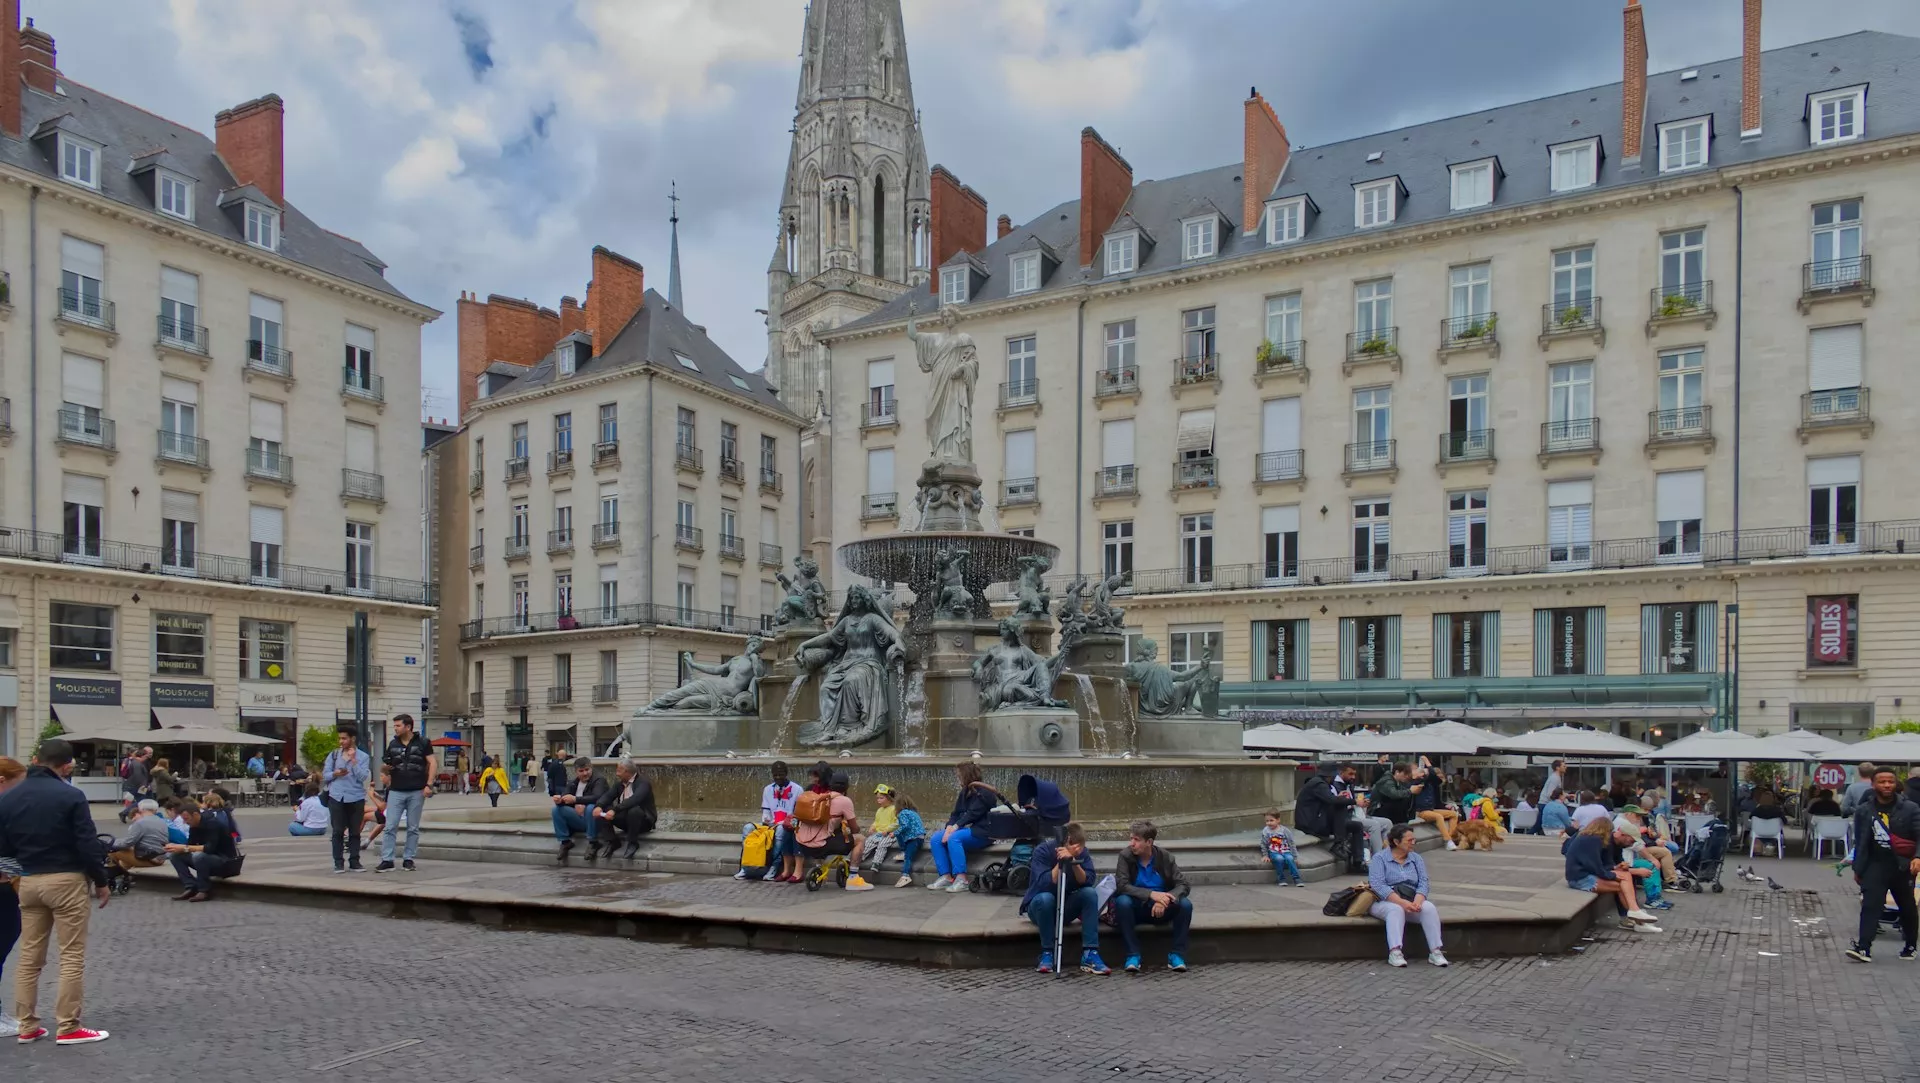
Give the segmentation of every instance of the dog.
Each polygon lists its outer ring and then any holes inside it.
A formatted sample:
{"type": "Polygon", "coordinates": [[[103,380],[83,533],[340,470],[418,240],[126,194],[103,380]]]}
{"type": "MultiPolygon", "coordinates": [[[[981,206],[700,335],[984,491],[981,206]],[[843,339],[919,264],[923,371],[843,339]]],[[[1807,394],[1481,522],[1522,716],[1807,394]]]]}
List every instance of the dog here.
{"type": "Polygon", "coordinates": [[[1490,852],[1495,844],[1505,840],[1506,832],[1496,821],[1482,820],[1463,820],[1456,825],[1454,831],[1456,842],[1462,850],[1471,850],[1477,846],[1490,852]]]}

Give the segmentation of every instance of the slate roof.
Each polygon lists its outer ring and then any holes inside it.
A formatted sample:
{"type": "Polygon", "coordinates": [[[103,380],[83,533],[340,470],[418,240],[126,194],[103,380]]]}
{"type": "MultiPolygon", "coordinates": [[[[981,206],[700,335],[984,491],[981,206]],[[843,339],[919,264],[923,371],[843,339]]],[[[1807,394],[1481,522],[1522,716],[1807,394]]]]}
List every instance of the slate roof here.
{"type": "MultiPolygon", "coordinates": [[[[682,377],[699,380],[733,397],[746,399],[790,417],[797,425],[802,420],[781,403],[777,393],[760,374],[746,371],[682,313],[670,306],[657,290],[647,289],[640,309],[602,353],[579,365],[568,382],[626,368],[648,366],[670,369],[682,377]],[[697,367],[685,367],[676,355],[683,355],[697,367]]],[[[555,357],[551,353],[510,383],[488,395],[488,402],[555,383],[555,357]]]]}
{"type": "MultiPolygon", "coordinates": [[[[41,175],[53,186],[69,185],[58,177],[52,140],[56,128],[102,146],[98,161],[101,197],[151,212],[155,205],[129,168],[155,164],[155,155],[165,155],[159,163],[194,180],[193,225],[232,243],[245,243],[238,217],[222,206],[229,191],[240,186],[218,156],[213,139],[62,76],[58,82],[64,93],[52,96],[22,85],[22,129],[26,139],[0,138],[0,162],[41,175]]],[[[279,256],[399,299],[411,301],[382,276],[386,265],[357,242],[321,228],[291,204],[282,204],[279,256]]]]}
{"type": "MultiPolygon", "coordinates": [[[[1501,169],[1493,209],[1561,198],[1652,180],[1658,173],[1659,124],[1712,116],[1708,169],[1788,155],[1808,150],[1807,101],[1811,94],[1866,84],[1866,139],[1920,133],[1920,38],[1866,31],[1763,52],[1761,137],[1740,139],[1740,57],[1699,65],[1695,78],[1681,79],[1685,68],[1649,75],[1645,140],[1638,169],[1624,169],[1620,160],[1622,87],[1619,82],[1494,108],[1320,146],[1296,149],[1269,199],[1306,195],[1321,213],[1308,213],[1303,241],[1314,242],[1363,232],[1380,233],[1490,209],[1452,211],[1450,165],[1497,157],[1501,169]],[[1596,185],[1570,193],[1550,192],[1550,146],[1598,136],[1602,154],[1596,185]],[[1395,177],[1406,187],[1393,225],[1360,230],[1355,227],[1353,185],[1395,177]]],[[[1142,247],[1138,269],[1129,278],[1186,267],[1182,260],[1180,219],[1218,207],[1233,227],[1221,231],[1217,255],[1192,266],[1275,247],[1242,233],[1242,162],[1233,163],[1180,176],[1137,183],[1112,231],[1141,227],[1156,243],[1142,247]]],[[[1056,206],[978,252],[989,274],[972,299],[976,304],[1008,297],[1007,256],[1025,249],[1033,236],[1072,257],[1053,270],[1037,292],[1065,289],[1101,278],[1101,257],[1085,272],[1077,264],[1079,203],[1076,199],[1056,206]]],[[[904,319],[910,302],[922,313],[936,306],[929,291],[912,290],[837,332],[904,319]]]]}

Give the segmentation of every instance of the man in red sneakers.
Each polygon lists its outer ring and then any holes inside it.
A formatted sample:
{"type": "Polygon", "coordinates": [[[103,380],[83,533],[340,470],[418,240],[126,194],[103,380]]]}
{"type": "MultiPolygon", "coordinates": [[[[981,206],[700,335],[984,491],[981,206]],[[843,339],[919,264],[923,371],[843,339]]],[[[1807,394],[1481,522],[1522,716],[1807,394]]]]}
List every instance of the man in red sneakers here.
{"type": "Polygon", "coordinates": [[[90,897],[104,908],[110,896],[104,869],[105,857],[84,794],[66,782],[73,769],[72,744],[56,738],[42,743],[25,778],[0,795],[0,855],[18,862],[23,874],[16,882],[23,925],[15,991],[19,1043],[28,1043],[49,1036],[37,1013],[38,987],[50,937],[58,937],[60,977],[56,1005],[55,1043],[64,1046],[104,1041],[109,1034],[80,1024],[90,897]]]}

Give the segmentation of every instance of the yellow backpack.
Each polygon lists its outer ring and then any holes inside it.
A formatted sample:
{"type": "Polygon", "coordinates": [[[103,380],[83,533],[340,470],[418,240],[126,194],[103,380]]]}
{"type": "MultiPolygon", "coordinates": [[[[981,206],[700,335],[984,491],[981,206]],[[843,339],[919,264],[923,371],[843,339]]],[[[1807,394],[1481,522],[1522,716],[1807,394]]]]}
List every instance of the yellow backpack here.
{"type": "Polygon", "coordinates": [[[748,869],[765,868],[768,864],[775,837],[774,829],[768,825],[763,824],[754,826],[743,838],[740,866],[748,869]]]}

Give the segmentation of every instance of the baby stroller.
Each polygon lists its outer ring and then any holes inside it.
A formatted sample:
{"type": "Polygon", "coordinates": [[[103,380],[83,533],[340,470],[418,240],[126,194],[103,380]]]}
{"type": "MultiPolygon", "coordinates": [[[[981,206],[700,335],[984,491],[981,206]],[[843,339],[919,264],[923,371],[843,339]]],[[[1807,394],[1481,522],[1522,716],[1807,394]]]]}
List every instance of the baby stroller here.
{"type": "MultiPolygon", "coordinates": [[[[123,896],[129,894],[134,885],[134,878],[130,870],[121,867],[108,857],[103,864],[103,868],[109,888],[114,895],[123,896]]],[[[111,853],[115,839],[113,835],[103,833],[96,835],[103,848],[103,852],[111,853]]]]}
{"type": "Polygon", "coordinates": [[[1702,893],[1708,885],[1715,894],[1725,891],[1720,881],[1722,866],[1729,843],[1730,831],[1725,822],[1715,819],[1693,832],[1691,847],[1676,860],[1676,882],[1672,886],[1675,891],[1685,890],[1697,894],[1702,893]]]}
{"type": "Polygon", "coordinates": [[[1011,838],[1015,843],[1006,861],[989,863],[972,883],[973,890],[994,893],[1006,892],[1024,894],[1029,884],[1031,859],[1037,843],[1043,839],[1060,840],[1064,826],[1072,819],[1069,800],[1056,784],[1023,774],[1017,782],[1016,797],[1019,807],[988,814],[987,833],[994,839],[1011,838]]]}

